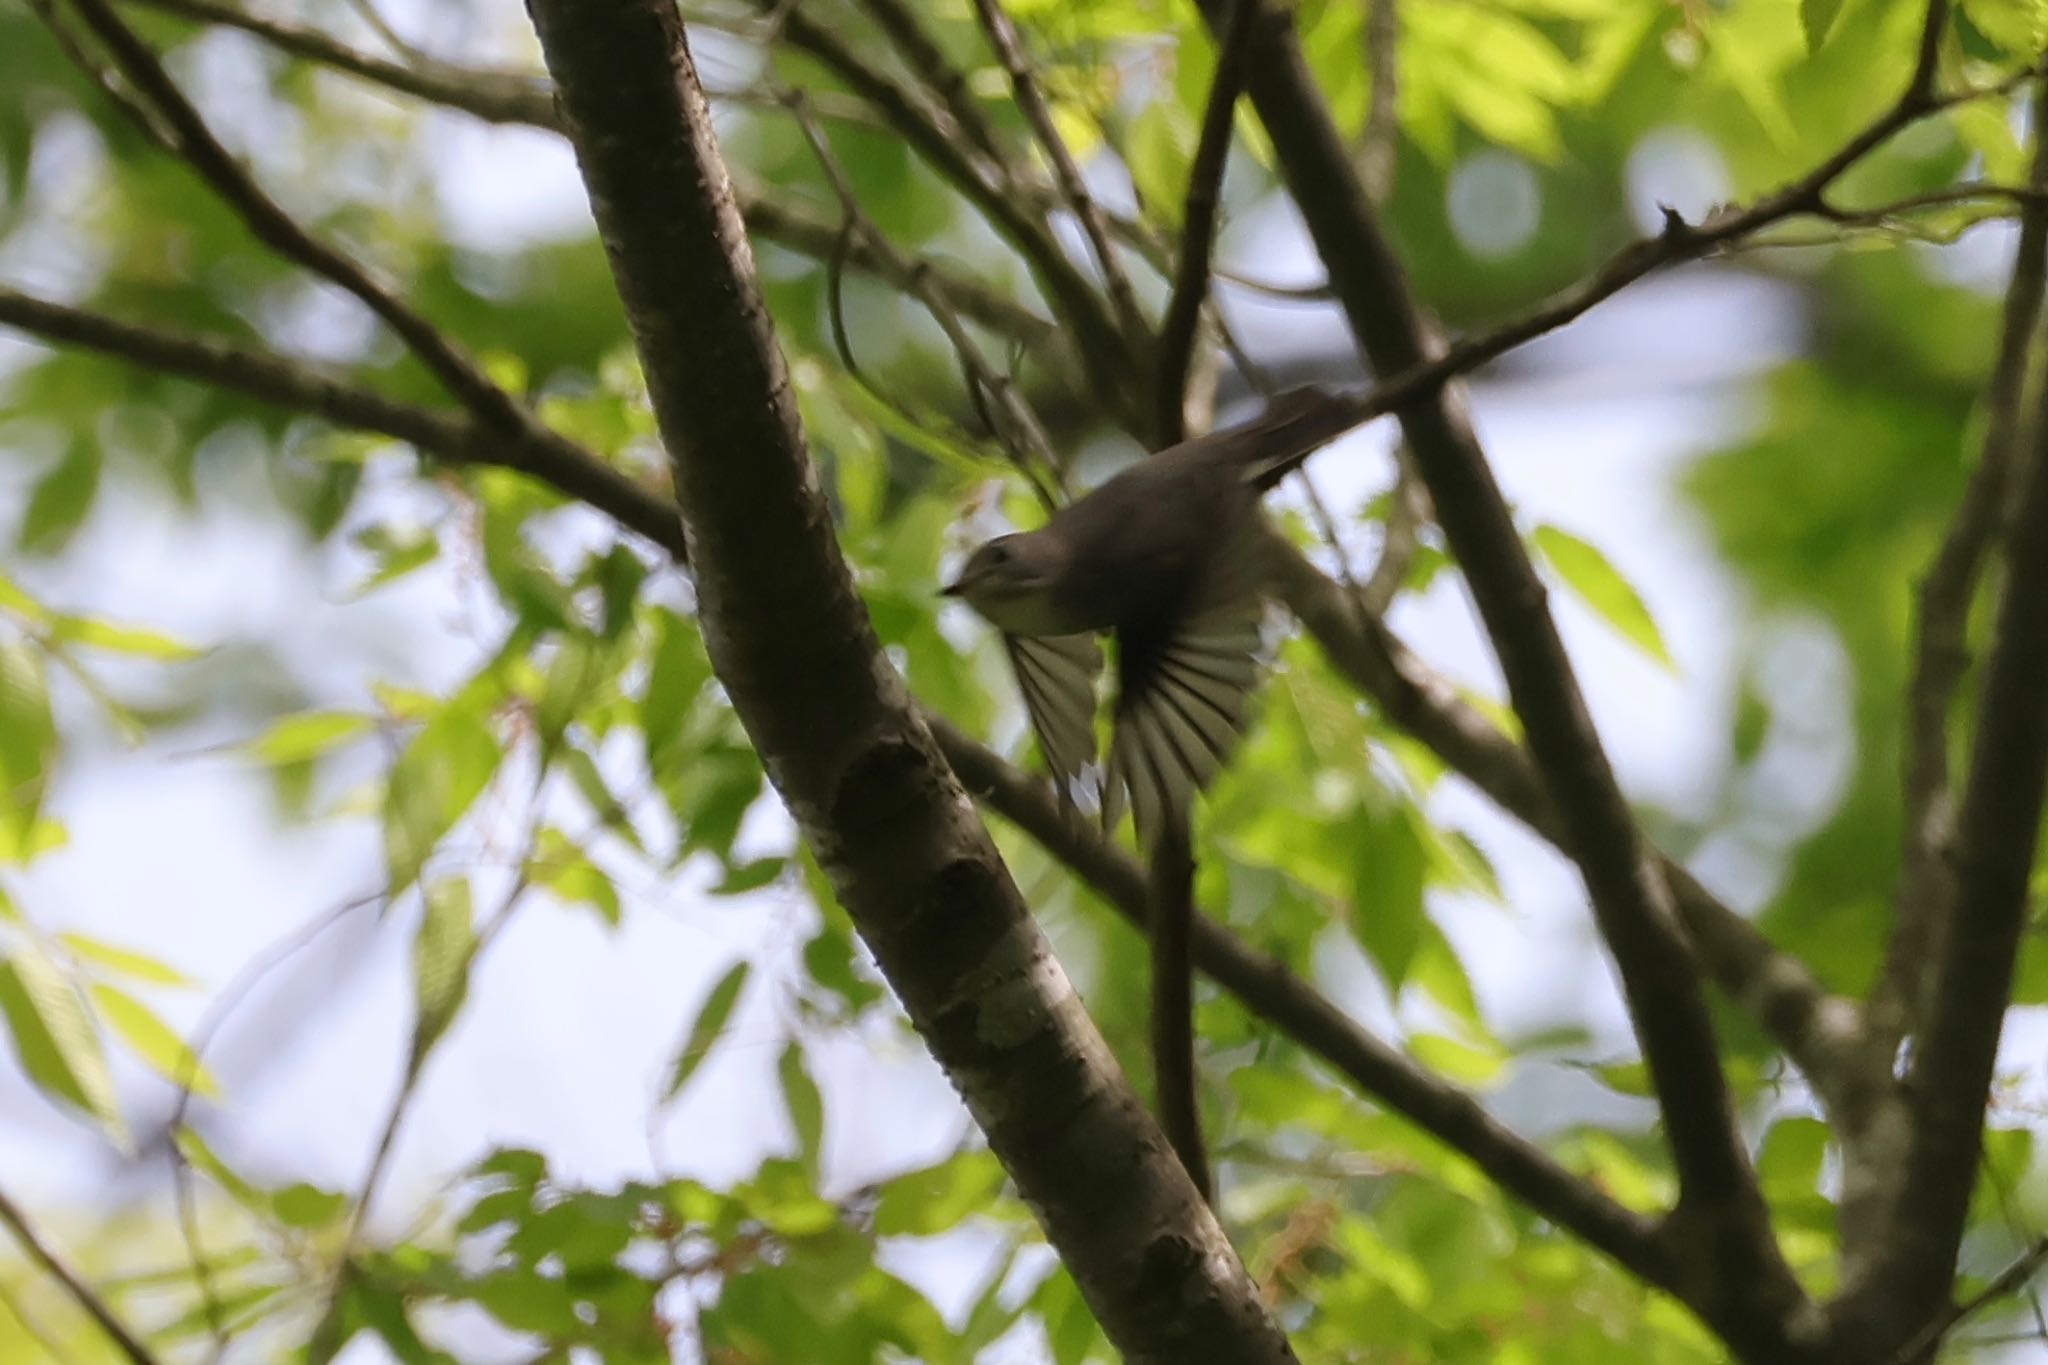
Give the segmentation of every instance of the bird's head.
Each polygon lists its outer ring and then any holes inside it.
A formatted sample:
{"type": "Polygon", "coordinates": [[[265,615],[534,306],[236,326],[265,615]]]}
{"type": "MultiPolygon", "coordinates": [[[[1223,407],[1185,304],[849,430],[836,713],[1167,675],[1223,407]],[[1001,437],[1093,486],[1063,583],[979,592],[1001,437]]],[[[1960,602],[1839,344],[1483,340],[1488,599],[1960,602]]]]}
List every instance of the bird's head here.
{"type": "Polygon", "coordinates": [[[943,595],[958,597],[995,625],[1014,634],[1061,633],[1052,628],[1052,591],[1063,563],[1059,545],[1042,532],[1003,535],[983,544],[970,557],[955,580],[941,589],[943,595]]]}

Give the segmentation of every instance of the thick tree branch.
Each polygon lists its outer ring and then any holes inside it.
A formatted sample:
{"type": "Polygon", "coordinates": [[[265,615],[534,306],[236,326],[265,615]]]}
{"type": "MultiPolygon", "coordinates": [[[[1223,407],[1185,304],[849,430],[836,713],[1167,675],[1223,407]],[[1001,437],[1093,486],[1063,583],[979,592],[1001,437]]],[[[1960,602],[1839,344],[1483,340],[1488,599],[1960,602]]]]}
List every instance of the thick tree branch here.
{"type": "Polygon", "coordinates": [[[40,1235],[21,1208],[5,1192],[0,1192],[0,1218],[29,1258],[60,1283],[73,1301],[88,1314],[131,1365],[158,1365],[158,1359],[104,1300],[40,1235]]]}
{"type": "MultiPolygon", "coordinates": [[[[1607,763],[1515,523],[1458,402],[1437,392],[1399,413],[1418,467],[1478,606],[1529,739],[1529,748],[1562,825],[1562,845],[1582,870],[1598,924],[1619,968],[1625,998],[1648,1066],[1681,1182],[1680,1237],[1690,1258],[1687,1300],[1735,1344],[1767,1341],[1774,1351],[1816,1334],[1820,1324],[1776,1247],[1763,1198],[1738,1131],[1693,953],[1679,925],[1669,888],[1607,763]]],[[[1436,358],[1442,347],[1358,181],[1285,17],[1269,13],[1256,23],[1247,56],[1246,85],[1362,350],[1377,373],[1398,373],[1436,358]]],[[[1225,21],[1220,0],[1204,5],[1213,30],[1225,21]]]]}
{"type": "MultiPolygon", "coordinates": [[[[1248,1009],[1377,1099],[1460,1153],[1541,1215],[1567,1228],[1649,1283],[1670,1287],[1675,1267],[1652,1222],[1622,1207],[1495,1120],[1476,1100],[1370,1034],[1276,959],[1253,950],[1219,924],[1197,913],[1192,922],[1192,952],[1196,966],[1248,1009]]],[[[1150,894],[1145,872],[1133,858],[1062,808],[1046,782],[1025,774],[941,718],[926,720],[952,767],[976,798],[1011,822],[1090,884],[1138,933],[1146,929],[1150,894]]]]}
{"type": "Polygon", "coordinates": [[[2035,412],[2034,445],[2022,474],[2002,564],[2005,576],[1978,699],[1976,733],[1959,807],[1952,860],[1953,908],[1938,942],[1932,998],[1908,1083],[1911,1136],[1897,1206],[1877,1247],[1867,1280],[1849,1291],[1844,1311],[1879,1344],[1895,1341],[1932,1319],[1946,1297],[1978,1170],[1985,1111],[2027,907],[2048,773],[2048,573],[2048,487],[2041,443],[2048,434],[2048,384],[2042,384],[2044,408],[2035,412]]]}
{"type": "Polygon", "coordinates": [[[531,6],[675,468],[707,650],[775,785],[912,1020],[957,1086],[1117,1347],[1131,1360],[1280,1362],[1294,1359],[1218,1227],[1112,1062],[868,627],[801,438],[793,394],[754,280],[745,238],[678,16],[668,0],[532,0],[531,6]]]}
{"type": "Polygon", "coordinates": [[[1178,444],[1185,435],[1188,379],[1208,289],[1221,194],[1241,81],[1240,64],[1245,32],[1256,7],[1248,0],[1233,0],[1230,26],[1218,43],[1217,61],[1192,162],[1183,207],[1179,252],[1172,278],[1172,290],[1160,325],[1154,370],[1156,447],[1178,444]]]}
{"type": "MultiPolygon", "coordinates": [[[[1953,905],[1951,763],[1948,734],[1954,700],[1969,664],[1968,622],[1981,572],[2006,507],[2025,427],[2022,405],[2048,268],[2048,201],[2037,197],[2025,207],[2010,281],[2004,298],[1998,351],[1986,396],[1987,420],[1979,457],[1939,551],[1920,586],[1917,642],[1908,693],[1903,775],[1905,815],[1900,878],[1895,893],[1895,924],[1868,1010],[1872,1050],[1888,1065],[1902,1038],[1924,1018],[1924,998],[1941,926],[1953,905]]],[[[2048,186],[2048,138],[2037,135],[2029,187],[2037,194],[2048,186]]],[[[2048,100],[2035,100],[2035,128],[2048,112],[2048,100]]]]}

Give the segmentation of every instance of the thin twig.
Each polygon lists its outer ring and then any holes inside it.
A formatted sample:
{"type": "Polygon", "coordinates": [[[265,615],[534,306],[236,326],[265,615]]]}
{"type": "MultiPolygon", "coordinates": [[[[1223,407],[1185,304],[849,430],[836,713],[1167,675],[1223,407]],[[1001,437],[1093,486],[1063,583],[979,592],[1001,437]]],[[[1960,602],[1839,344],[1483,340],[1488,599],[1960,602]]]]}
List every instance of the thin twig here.
{"type": "Polygon", "coordinates": [[[0,1218],[29,1257],[61,1284],[72,1299],[87,1313],[132,1365],[158,1365],[158,1358],[150,1351],[104,1299],[43,1239],[20,1207],[5,1192],[0,1192],[0,1218]]]}
{"type": "Polygon", "coordinates": [[[242,31],[286,53],[421,99],[458,108],[489,123],[530,125],[560,131],[550,85],[542,74],[510,70],[459,66],[413,53],[408,61],[395,61],[357,48],[316,28],[252,14],[217,0],[121,0],[127,4],[140,6],[197,22],[242,31]]]}
{"type": "Polygon", "coordinates": [[[951,62],[906,0],[859,0],[860,7],[872,18],[890,42],[906,68],[936,95],[961,131],[1001,174],[1011,174],[1010,162],[992,128],[968,86],[965,73],[951,62]]]}
{"type": "Polygon", "coordinates": [[[1894,1365],[1922,1365],[1953,1330],[1995,1303],[2017,1292],[2048,1262],[2048,1237],[2036,1241],[1978,1293],[1951,1308],[1932,1321],[1894,1357],[1894,1365]]]}
{"type": "Polygon", "coordinates": [[[999,0],[973,0],[983,31],[1008,77],[1019,108],[1048,161],[1067,207],[1072,211],[1095,256],[1127,346],[1135,351],[1148,332],[1130,281],[1111,242],[1107,224],[1053,118],[1017,30],[999,0]]]}
{"type": "Polygon", "coordinates": [[[1006,420],[991,424],[1014,464],[1047,508],[1058,505],[1053,489],[1041,482],[1040,468],[1058,485],[1063,484],[1063,468],[1043,428],[1013,382],[989,366],[960,319],[909,264],[896,255],[895,248],[864,214],[852,185],[800,93],[792,92],[786,101],[840,203],[847,222],[886,268],[901,277],[949,339],[965,371],[970,394],[981,391],[994,400],[1006,420]]]}
{"type": "Polygon", "coordinates": [[[1154,423],[1159,447],[1178,444],[1185,435],[1188,378],[1208,289],[1224,173],[1226,169],[1237,100],[1241,87],[1241,62],[1245,36],[1257,7],[1252,0],[1234,0],[1233,16],[1225,36],[1219,42],[1217,62],[1190,171],[1183,209],[1180,246],[1170,297],[1161,322],[1156,350],[1154,423]]]}
{"type": "Polygon", "coordinates": [[[343,425],[388,434],[454,466],[495,466],[523,472],[613,515],[625,526],[675,554],[683,554],[680,524],[671,500],[639,484],[586,449],[537,423],[515,435],[491,430],[473,418],[394,401],[313,367],[259,349],[122,321],[0,287],[0,323],[54,341],[106,353],[154,370],[202,382],[343,425]]]}
{"type": "Polygon", "coordinates": [[[426,319],[350,257],[312,236],[275,202],[219,142],[146,45],[116,15],[109,0],[70,0],[138,93],[155,109],[176,138],[178,154],[259,240],[286,259],[335,284],[359,300],[390,327],[429,371],[463,404],[492,425],[526,432],[537,425],[533,418],[426,319]]]}
{"type": "Polygon", "coordinates": [[[1366,0],[1366,14],[1362,37],[1370,82],[1368,107],[1358,153],[1359,176],[1367,197],[1376,205],[1384,205],[1392,193],[1398,161],[1400,130],[1398,118],[1398,54],[1400,27],[1397,0],[1366,0]]]}

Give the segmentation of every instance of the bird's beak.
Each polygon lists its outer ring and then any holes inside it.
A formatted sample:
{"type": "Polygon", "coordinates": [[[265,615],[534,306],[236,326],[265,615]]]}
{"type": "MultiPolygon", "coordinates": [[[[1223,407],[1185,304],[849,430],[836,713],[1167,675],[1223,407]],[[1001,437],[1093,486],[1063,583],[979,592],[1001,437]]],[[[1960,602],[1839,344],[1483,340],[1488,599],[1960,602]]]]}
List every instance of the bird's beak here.
{"type": "Polygon", "coordinates": [[[963,594],[965,584],[964,579],[955,581],[940,588],[939,595],[947,597],[957,597],[963,594]]]}

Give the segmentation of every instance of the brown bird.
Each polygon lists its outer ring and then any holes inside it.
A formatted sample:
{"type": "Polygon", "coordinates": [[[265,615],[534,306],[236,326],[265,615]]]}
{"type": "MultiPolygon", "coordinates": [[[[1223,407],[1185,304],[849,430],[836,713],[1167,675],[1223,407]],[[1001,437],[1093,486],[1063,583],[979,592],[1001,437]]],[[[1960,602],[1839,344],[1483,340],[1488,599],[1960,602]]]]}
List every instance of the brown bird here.
{"type": "Polygon", "coordinates": [[[1169,822],[1179,828],[1194,800],[1220,770],[1245,727],[1253,688],[1266,569],[1260,497],[1316,450],[1360,422],[1353,401],[1307,386],[1283,393],[1249,423],[1183,442],[1144,459],[1053,515],[1041,530],[997,537],[976,550],[945,594],[960,597],[1002,632],[1034,731],[1064,796],[1084,780],[1095,762],[1096,681],[1103,664],[1098,635],[1115,637],[1118,682],[1109,755],[1100,790],[1105,825],[1113,829],[1128,799],[1141,842],[1149,848],[1169,822]]]}

